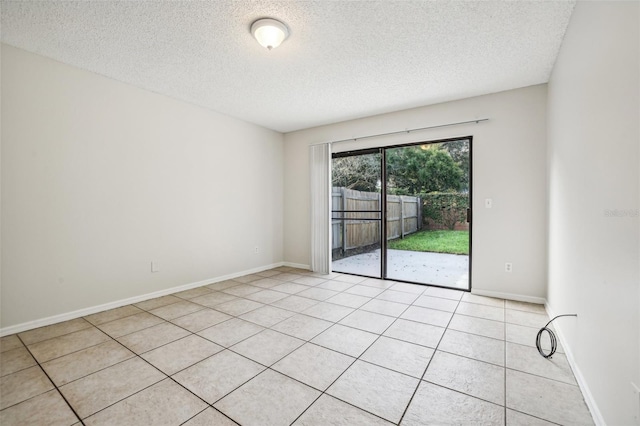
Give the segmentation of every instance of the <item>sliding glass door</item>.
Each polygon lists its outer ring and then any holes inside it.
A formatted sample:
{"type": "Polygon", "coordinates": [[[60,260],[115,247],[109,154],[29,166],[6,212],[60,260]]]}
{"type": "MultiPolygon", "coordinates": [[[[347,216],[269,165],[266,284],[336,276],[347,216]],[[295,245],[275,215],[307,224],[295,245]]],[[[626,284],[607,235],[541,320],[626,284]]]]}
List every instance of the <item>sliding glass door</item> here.
{"type": "Polygon", "coordinates": [[[471,138],[408,145],[338,154],[332,159],[332,226],[333,248],[332,269],[338,272],[467,290],[470,290],[470,262],[471,230],[470,217],[471,195],[471,138]]]}

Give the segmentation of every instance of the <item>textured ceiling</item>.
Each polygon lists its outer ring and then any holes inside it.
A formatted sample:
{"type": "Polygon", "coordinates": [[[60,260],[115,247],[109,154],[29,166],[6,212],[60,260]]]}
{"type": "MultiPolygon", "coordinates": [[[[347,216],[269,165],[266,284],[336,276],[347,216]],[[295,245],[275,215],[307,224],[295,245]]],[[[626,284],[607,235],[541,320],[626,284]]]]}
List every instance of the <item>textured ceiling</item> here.
{"type": "Polygon", "coordinates": [[[574,6],[574,1],[469,1],[45,1],[2,1],[1,36],[5,43],[130,84],[180,99],[282,132],[547,82],[574,6]],[[279,48],[269,51],[261,47],[249,33],[250,24],[259,17],[274,17],[289,25],[291,36],[279,48]]]}

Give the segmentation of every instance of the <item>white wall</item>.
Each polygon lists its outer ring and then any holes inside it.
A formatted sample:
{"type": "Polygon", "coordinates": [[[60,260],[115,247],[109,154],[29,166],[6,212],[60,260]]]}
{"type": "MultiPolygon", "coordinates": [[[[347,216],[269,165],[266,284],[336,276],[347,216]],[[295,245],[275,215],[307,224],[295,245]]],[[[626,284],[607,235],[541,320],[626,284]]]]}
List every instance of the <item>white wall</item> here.
{"type": "Polygon", "coordinates": [[[559,319],[555,324],[564,337],[578,372],[596,404],[595,417],[611,425],[640,424],[632,419],[638,408],[638,396],[634,397],[630,382],[640,385],[639,319],[639,222],[637,213],[639,206],[640,78],[639,61],[639,4],[635,2],[578,2],[574,12],[549,84],[548,128],[549,176],[549,307],[554,314],[577,313],[578,319],[559,319]],[[606,212],[615,210],[624,216],[610,217],[606,212]]]}
{"type": "Polygon", "coordinates": [[[160,95],[148,92],[5,45],[2,50],[2,328],[81,309],[281,262],[283,258],[282,231],[283,135],[272,131],[160,95]],[[159,261],[160,272],[150,273],[150,261],[159,261]],[[261,247],[258,255],[252,254],[255,245],[261,247]]]}
{"type": "Polygon", "coordinates": [[[473,135],[473,212],[472,291],[543,302],[546,289],[546,84],[521,89],[371,117],[285,134],[284,209],[285,261],[308,265],[310,261],[310,215],[308,146],[315,143],[487,117],[490,121],[481,123],[429,130],[421,132],[333,145],[334,151],[473,135]],[[493,198],[493,209],[484,209],[484,198],[493,198]],[[513,273],[504,272],[504,262],[513,262],[513,273]]]}

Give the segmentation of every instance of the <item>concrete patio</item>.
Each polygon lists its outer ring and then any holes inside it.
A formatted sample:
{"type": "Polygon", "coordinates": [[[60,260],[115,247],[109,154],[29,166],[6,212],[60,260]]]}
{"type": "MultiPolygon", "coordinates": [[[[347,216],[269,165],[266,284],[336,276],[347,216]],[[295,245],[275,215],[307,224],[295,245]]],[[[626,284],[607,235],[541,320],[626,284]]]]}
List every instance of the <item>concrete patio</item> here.
{"type": "MultiPolygon", "coordinates": [[[[387,278],[391,279],[443,286],[460,289],[468,289],[469,283],[469,259],[468,255],[462,255],[396,250],[389,249],[388,254],[387,267],[387,278]]],[[[345,258],[332,262],[332,271],[368,276],[380,277],[380,248],[374,251],[345,258]]]]}

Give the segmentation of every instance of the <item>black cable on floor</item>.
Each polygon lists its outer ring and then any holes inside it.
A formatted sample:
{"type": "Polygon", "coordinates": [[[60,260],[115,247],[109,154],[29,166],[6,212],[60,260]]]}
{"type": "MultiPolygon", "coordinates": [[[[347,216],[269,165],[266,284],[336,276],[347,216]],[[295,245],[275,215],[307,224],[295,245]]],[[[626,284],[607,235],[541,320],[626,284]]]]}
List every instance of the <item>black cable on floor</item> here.
{"type": "Polygon", "coordinates": [[[541,328],[537,334],[536,341],[536,346],[540,355],[546,358],[551,358],[556,351],[557,347],[557,340],[556,336],[553,331],[547,328],[551,322],[560,317],[572,316],[577,317],[577,314],[562,314],[564,315],[559,315],[550,320],[543,328],[541,328]],[[542,348],[541,342],[541,338],[544,331],[545,331],[549,334],[551,345],[551,349],[549,353],[545,354],[542,348]]]}

